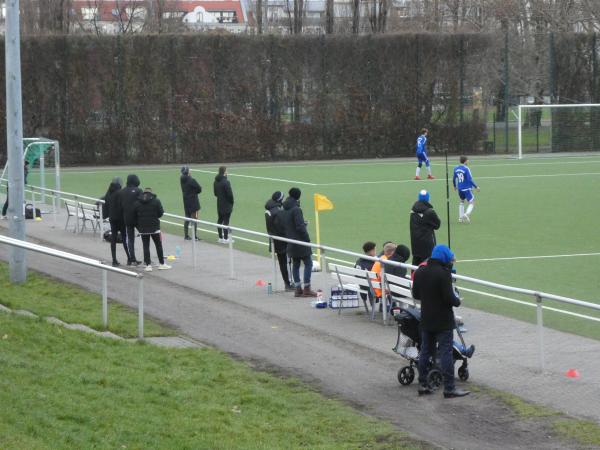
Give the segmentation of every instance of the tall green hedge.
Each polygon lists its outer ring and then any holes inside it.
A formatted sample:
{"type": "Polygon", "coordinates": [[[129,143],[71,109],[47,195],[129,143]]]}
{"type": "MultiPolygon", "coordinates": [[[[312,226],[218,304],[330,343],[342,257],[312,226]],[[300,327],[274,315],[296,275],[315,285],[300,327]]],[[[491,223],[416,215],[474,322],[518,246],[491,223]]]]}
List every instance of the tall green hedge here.
{"type": "MultiPolygon", "coordinates": [[[[502,90],[502,36],[486,35],[411,34],[374,36],[289,37],[188,34],[184,35],[92,36],[37,37],[23,39],[22,51],[24,135],[46,135],[60,141],[65,164],[186,163],[190,162],[349,158],[412,155],[418,130],[424,126],[431,128],[430,151],[473,152],[480,150],[486,137],[484,112],[474,113],[468,108],[473,88],[483,88],[485,103],[502,90]]],[[[582,84],[580,77],[592,77],[589,37],[556,37],[552,61],[557,89],[578,100],[596,91],[597,83],[589,79],[582,84]],[[563,69],[566,60],[585,65],[575,76],[563,69]]]]}

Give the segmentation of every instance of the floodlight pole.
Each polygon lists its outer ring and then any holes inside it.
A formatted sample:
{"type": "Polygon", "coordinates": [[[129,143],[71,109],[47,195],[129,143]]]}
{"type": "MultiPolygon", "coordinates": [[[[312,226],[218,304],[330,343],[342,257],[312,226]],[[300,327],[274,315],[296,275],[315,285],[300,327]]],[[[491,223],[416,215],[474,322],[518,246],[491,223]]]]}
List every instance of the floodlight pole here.
{"type": "Polygon", "coordinates": [[[446,148],[445,153],[446,178],[446,192],[447,214],[447,227],[448,243],[448,247],[451,248],[451,234],[450,215],[450,211],[449,188],[449,182],[448,159],[448,153],[446,148]]]}
{"type": "MultiPolygon", "coordinates": [[[[21,77],[20,36],[19,17],[19,0],[6,0],[5,37],[5,63],[6,97],[7,145],[7,156],[9,171],[8,184],[10,189],[8,194],[9,202],[8,212],[10,237],[21,240],[25,240],[25,226],[23,209],[24,199],[24,173],[21,77]]],[[[10,278],[12,283],[21,283],[26,280],[27,270],[25,250],[18,247],[11,246],[9,260],[10,278]]]]}

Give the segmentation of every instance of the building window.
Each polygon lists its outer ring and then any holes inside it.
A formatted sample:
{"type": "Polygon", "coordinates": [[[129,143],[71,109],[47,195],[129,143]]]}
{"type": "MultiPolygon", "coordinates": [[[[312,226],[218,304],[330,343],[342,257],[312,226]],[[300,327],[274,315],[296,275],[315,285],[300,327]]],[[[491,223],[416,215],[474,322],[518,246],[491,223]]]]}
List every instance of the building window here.
{"type": "MultiPolygon", "coordinates": [[[[163,12],[162,16],[164,20],[165,19],[177,19],[182,18],[185,14],[184,12],[178,11],[174,11],[170,12],[163,12]]],[[[201,15],[198,16],[201,17],[201,15]]]]}
{"type": "Polygon", "coordinates": [[[238,21],[237,16],[235,11],[211,11],[211,13],[219,23],[237,23],[238,21]]]}
{"type": "Polygon", "coordinates": [[[146,14],[147,14],[146,8],[142,7],[127,7],[125,11],[126,11],[127,17],[131,20],[143,20],[146,18],[146,14]]]}
{"type": "Polygon", "coordinates": [[[98,11],[97,8],[89,8],[83,7],[85,8],[81,8],[81,12],[83,20],[93,20],[97,19],[97,15],[98,11]]]}

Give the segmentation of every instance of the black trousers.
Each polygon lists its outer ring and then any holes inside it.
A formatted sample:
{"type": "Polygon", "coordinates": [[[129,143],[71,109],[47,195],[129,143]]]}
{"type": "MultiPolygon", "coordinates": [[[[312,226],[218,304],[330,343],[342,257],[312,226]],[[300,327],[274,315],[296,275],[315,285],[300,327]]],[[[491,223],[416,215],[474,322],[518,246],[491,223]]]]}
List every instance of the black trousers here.
{"type": "Polygon", "coordinates": [[[6,216],[8,207],[8,195],[2,209],[2,216],[6,216]]]}
{"type": "Polygon", "coordinates": [[[134,245],[135,247],[135,226],[133,225],[126,225],[126,238],[127,246],[129,254],[130,261],[136,261],[135,250],[134,245]]]}
{"type": "Polygon", "coordinates": [[[118,235],[120,231],[122,238],[122,242],[124,250],[127,256],[127,261],[131,260],[127,246],[126,231],[125,223],[121,220],[109,220],[110,224],[111,232],[111,249],[112,261],[115,262],[117,261],[116,254],[116,247],[118,235]]]}
{"type": "MultiPolygon", "coordinates": [[[[190,221],[185,221],[184,224],[184,235],[186,238],[189,237],[189,227],[190,221]]],[[[188,218],[192,218],[196,219],[197,217],[197,211],[193,212],[186,211],[184,216],[188,218]]],[[[198,238],[197,227],[197,222],[193,222],[195,238],[198,238]]]]}
{"type": "Polygon", "coordinates": [[[143,247],[144,263],[149,266],[151,262],[150,255],[150,239],[151,237],[155,245],[158,258],[160,265],[164,264],[164,260],[163,249],[161,239],[161,232],[151,234],[142,234],[141,236],[143,247]]]}
{"type": "MultiPolygon", "coordinates": [[[[231,213],[227,213],[223,214],[219,213],[218,215],[218,219],[217,223],[220,224],[225,225],[229,225],[229,224],[231,213]]],[[[218,231],[219,239],[228,239],[228,229],[218,228],[218,231]]]]}
{"type": "Polygon", "coordinates": [[[277,253],[277,256],[280,269],[282,277],[286,286],[290,286],[290,281],[288,268],[287,261],[287,253],[283,252],[285,253],[277,253]]]}

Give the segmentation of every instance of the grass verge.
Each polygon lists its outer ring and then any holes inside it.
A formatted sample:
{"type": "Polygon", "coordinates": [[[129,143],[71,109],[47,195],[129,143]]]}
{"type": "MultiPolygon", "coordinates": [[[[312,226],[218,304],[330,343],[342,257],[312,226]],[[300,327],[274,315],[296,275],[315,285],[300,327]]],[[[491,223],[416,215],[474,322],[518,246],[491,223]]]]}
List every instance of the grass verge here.
{"type": "MultiPolygon", "coordinates": [[[[2,262],[0,266],[0,291],[2,295],[0,302],[11,309],[23,309],[28,310],[42,317],[53,316],[69,323],[80,323],[97,330],[103,330],[101,296],[71,285],[56,281],[48,277],[30,270],[26,282],[19,285],[10,284],[8,265],[2,262]]],[[[117,303],[109,302],[109,316],[108,330],[123,337],[137,337],[137,312],[117,303]]],[[[152,320],[146,319],[144,323],[144,335],[149,336],[169,336],[175,334],[172,329],[164,327],[152,320]]]]}
{"type": "Polygon", "coordinates": [[[280,379],[268,374],[255,372],[243,364],[213,349],[167,349],[100,338],[24,317],[0,314],[0,404],[11,405],[0,412],[0,449],[64,449],[69,448],[126,449],[268,449],[299,448],[338,449],[398,449],[423,448],[422,444],[414,442],[388,424],[368,418],[334,400],[324,398],[295,380],[280,379]]]}

